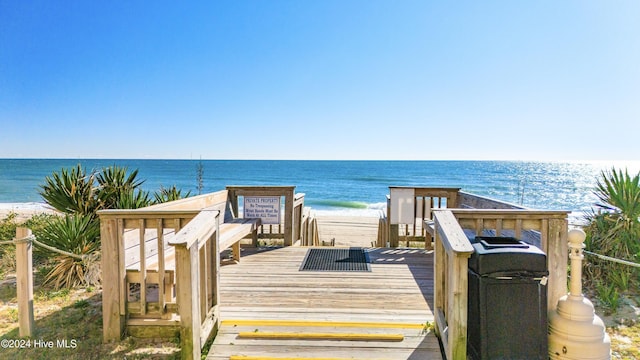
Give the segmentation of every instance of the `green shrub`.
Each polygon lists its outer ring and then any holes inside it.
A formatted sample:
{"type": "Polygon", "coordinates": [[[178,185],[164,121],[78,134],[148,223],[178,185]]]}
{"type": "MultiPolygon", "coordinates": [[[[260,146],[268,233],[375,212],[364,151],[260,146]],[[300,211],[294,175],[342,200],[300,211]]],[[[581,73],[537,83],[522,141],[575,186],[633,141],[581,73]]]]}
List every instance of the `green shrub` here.
{"type": "Polygon", "coordinates": [[[39,240],[44,243],[55,248],[79,256],[75,257],[48,250],[43,251],[49,252],[54,261],[53,267],[46,277],[45,283],[53,284],[55,288],[68,287],[74,287],[80,285],[95,285],[99,283],[99,254],[100,246],[99,237],[100,231],[99,222],[87,215],[66,215],[52,220],[42,230],[39,240]]]}
{"type": "Polygon", "coordinates": [[[95,184],[95,173],[87,174],[79,163],[76,167],[69,170],[63,168],[59,173],[54,172],[52,175],[45,178],[45,184],[41,186],[40,194],[47,204],[61,212],[70,214],[93,215],[99,208],[95,184]]]}
{"type": "Polygon", "coordinates": [[[138,171],[137,169],[127,173],[128,169],[124,167],[115,166],[103,168],[96,176],[97,186],[97,196],[101,209],[132,209],[147,206],[151,203],[148,193],[140,189],[144,181],[137,179],[138,171]]]}
{"type": "Polygon", "coordinates": [[[612,312],[616,311],[620,305],[621,300],[620,298],[620,294],[617,290],[615,284],[610,284],[606,285],[602,283],[597,283],[595,288],[596,290],[596,294],[599,300],[603,307],[612,312]]]}
{"type": "MultiPolygon", "coordinates": [[[[68,170],[64,169],[45,178],[45,184],[41,186],[40,194],[47,203],[67,215],[61,217],[48,219],[42,224],[36,223],[34,233],[39,241],[62,251],[83,256],[82,260],[75,257],[45,250],[46,255],[56,261],[44,282],[53,283],[56,288],[83,285],[96,285],[99,281],[100,226],[97,211],[104,209],[134,209],[148,206],[154,203],[149,192],[142,189],[143,180],[138,180],[138,169],[129,172],[127,168],[114,165],[88,174],[79,163],[75,168],[68,170]]],[[[156,202],[164,202],[183,197],[180,190],[174,186],[168,189],[161,188],[159,192],[154,194],[156,202]]],[[[184,196],[189,196],[190,192],[184,196]]]]}
{"type": "MultiPolygon", "coordinates": [[[[614,169],[607,172],[602,171],[596,185],[594,193],[600,201],[596,205],[597,209],[587,215],[588,224],[585,229],[587,236],[585,243],[588,251],[620,259],[636,262],[640,261],[640,223],[638,219],[640,215],[640,174],[631,177],[628,172],[614,169]]],[[[590,256],[585,268],[585,279],[588,286],[594,287],[599,297],[604,296],[600,300],[612,306],[617,306],[618,302],[610,296],[610,291],[624,292],[638,285],[640,271],[636,268],[611,262],[590,256]]]]}
{"type": "Polygon", "coordinates": [[[165,188],[161,186],[159,191],[154,192],[154,197],[155,203],[162,203],[177,200],[191,196],[191,191],[189,191],[183,195],[181,190],[174,185],[169,188],[165,188]]]}
{"type": "Polygon", "coordinates": [[[17,216],[17,213],[10,212],[4,219],[0,219],[0,241],[6,241],[11,240],[15,237],[17,224],[15,220],[17,216]]]}

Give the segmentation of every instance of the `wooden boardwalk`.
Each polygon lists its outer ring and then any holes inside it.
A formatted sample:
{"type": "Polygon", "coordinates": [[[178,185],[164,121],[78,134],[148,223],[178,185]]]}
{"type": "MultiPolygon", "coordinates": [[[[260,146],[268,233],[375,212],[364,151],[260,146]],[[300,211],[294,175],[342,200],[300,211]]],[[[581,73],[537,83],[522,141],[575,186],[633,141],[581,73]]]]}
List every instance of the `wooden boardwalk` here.
{"type": "Polygon", "coordinates": [[[299,247],[272,249],[243,249],[242,262],[221,266],[221,327],[206,359],[394,359],[442,359],[439,343],[432,331],[425,331],[424,324],[433,321],[433,256],[424,250],[368,249],[372,272],[300,272],[299,268],[308,249],[299,247]]]}

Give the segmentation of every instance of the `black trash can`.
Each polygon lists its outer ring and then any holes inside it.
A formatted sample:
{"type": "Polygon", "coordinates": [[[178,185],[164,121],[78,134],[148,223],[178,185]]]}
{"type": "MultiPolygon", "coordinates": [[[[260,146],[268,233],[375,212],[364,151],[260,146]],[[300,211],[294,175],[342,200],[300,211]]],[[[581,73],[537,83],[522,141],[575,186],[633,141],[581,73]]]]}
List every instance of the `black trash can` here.
{"type": "Polygon", "coordinates": [[[468,274],[468,355],[473,359],[548,359],[547,322],[547,290],[546,281],[548,273],[546,267],[546,255],[538,248],[511,237],[476,237],[472,244],[475,251],[469,259],[468,274]]]}

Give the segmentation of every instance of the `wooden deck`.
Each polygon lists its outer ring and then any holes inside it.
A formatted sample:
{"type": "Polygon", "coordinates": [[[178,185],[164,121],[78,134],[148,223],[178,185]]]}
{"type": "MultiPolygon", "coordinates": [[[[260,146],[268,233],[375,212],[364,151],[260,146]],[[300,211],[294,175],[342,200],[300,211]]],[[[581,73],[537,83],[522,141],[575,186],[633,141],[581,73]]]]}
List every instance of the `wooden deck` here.
{"type": "Polygon", "coordinates": [[[423,250],[381,249],[368,249],[372,272],[300,272],[299,268],[308,248],[288,247],[275,249],[243,249],[242,262],[221,266],[221,327],[206,359],[394,359],[442,359],[439,343],[432,331],[425,331],[424,324],[433,321],[433,255],[423,250]]]}

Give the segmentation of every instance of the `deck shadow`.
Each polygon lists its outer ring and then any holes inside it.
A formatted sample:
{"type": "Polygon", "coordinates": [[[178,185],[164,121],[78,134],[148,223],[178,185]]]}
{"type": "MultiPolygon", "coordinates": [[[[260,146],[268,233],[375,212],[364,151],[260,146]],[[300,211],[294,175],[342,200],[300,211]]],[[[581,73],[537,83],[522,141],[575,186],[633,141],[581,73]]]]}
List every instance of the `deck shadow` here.
{"type": "Polygon", "coordinates": [[[433,256],[434,254],[432,250],[428,250],[411,248],[369,248],[367,252],[372,265],[406,265],[410,271],[419,288],[422,295],[429,307],[430,312],[433,312],[434,306],[434,298],[433,287],[434,275],[433,271],[434,267],[433,256]]]}

